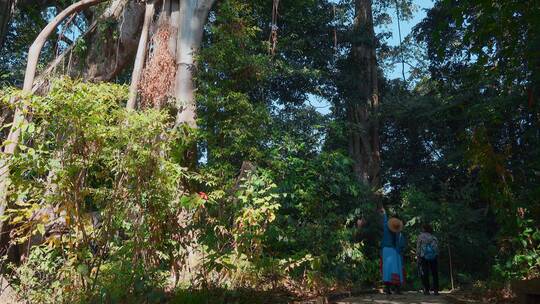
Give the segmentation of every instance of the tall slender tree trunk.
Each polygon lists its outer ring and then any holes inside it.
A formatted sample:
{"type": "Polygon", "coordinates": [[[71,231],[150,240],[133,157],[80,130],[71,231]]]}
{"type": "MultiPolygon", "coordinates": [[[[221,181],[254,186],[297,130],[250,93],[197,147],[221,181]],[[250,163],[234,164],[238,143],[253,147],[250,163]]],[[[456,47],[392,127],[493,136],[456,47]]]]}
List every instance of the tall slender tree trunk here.
{"type": "Polygon", "coordinates": [[[146,6],[143,27],[141,33],[139,43],[135,60],[129,92],[129,97],[126,108],[131,110],[135,109],[136,105],[139,83],[141,78],[145,60],[148,46],[148,40],[150,27],[154,14],[155,6],[154,8],[155,2],[148,2],[146,6]]]}
{"type": "Polygon", "coordinates": [[[375,191],[381,187],[380,168],[379,112],[378,69],[376,55],[376,41],[373,24],[372,5],[372,0],[355,0],[354,36],[351,53],[351,58],[357,72],[357,77],[354,85],[356,92],[355,99],[348,102],[347,111],[347,118],[350,126],[349,147],[350,154],[354,161],[354,173],[360,182],[375,191]]]}
{"type": "MultiPolygon", "coordinates": [[[[32,92],[35,76],[41,50],[47,39],[54,31],[59,24],[66,18],[72,14],[79,12],[89,7],[105,1],[106,0],[82,0],[71,5],[55,17],[40,33],[31,46],[28,53],[28,59],[23,86],[23,93],[31,94],[32,92]]],[[[19,143],[21,132],[21,127],[26,121],[25,113],[27,109],[25,105],[20,105],[16,107],[11,127],[7,139],[4,144],[4,149],[2,155],[0,155],[0,216],[3,216],[7,207],[7,192],[10,180],[10,175],[8,159],[14,154],[19,143]]],[[[3,232],[3,221],[0,221],[0,232],[3,232]]]]}

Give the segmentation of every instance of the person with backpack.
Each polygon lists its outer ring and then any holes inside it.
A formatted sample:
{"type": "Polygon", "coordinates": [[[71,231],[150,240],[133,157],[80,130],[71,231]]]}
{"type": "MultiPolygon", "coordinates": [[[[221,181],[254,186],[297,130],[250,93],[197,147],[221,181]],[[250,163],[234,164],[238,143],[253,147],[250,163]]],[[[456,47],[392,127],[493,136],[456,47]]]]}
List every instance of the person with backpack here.
{"type": "Polygon", "coordinates": [[[429,295],[431,289],[434,295],[438,295],[439,282],[438,281],[438,259],[439,251],[437,238],[431,233],[434,233],[430,224],[423,224],[423,230],[418,237],[417,242],[417,255],[420,275],[424,289],[424,294],[429,295]],[[433,278],[433,284],[430,289],[430,282],[429,277],[430,271],[433,278]]]}

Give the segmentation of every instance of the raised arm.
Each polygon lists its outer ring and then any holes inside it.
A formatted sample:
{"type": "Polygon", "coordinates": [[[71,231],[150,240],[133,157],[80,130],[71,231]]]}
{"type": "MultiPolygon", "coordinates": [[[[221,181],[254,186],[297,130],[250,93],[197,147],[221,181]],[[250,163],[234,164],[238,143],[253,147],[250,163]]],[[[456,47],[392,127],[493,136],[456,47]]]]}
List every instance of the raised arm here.
{"type": "Polygon", "coordinates": [[[420,255],[421,241],[420,236],[417,240],[416,249],[416,253],[417,257],[420,257],[420,255]]]}
{"type": "Polygon", "coordinates": [[[381,206],[378,210],[378,211],[383,217],[383,223],[384,227],[387,227],[388,221],[388,217],[385,210],[383,206],[381,206]]]}

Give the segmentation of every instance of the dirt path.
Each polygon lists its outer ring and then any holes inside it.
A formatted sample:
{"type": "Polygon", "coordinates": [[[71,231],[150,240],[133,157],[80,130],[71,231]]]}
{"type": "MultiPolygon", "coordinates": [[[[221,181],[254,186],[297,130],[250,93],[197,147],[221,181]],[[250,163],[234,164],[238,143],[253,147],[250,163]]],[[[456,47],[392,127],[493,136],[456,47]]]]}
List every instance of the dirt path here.
{"type": "Polygon", "coordinates": [[[366,304],[370,303],[375,304],[451,304],[444,295],[436,296],[425,296],[421,294],[414,292],[415,293],[405,293],[402,295],[391,295],[377,294],[365,295],[357,297],[353,297],[345,299],[335,302],[337,304],[366,304]]]}

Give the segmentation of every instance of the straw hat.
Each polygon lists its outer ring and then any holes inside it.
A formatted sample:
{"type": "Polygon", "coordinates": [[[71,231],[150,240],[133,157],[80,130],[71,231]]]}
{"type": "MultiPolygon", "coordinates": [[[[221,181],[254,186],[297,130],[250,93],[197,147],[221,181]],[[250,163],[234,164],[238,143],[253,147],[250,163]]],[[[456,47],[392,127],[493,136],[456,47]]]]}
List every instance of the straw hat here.
{"type": "Polygon", "coordinates": [[[403,222],[400,220],[396,218],[390,218],[388,221],[388,227],[391,231],[395,233],[400,232],[403,228],[403,222]]]}

